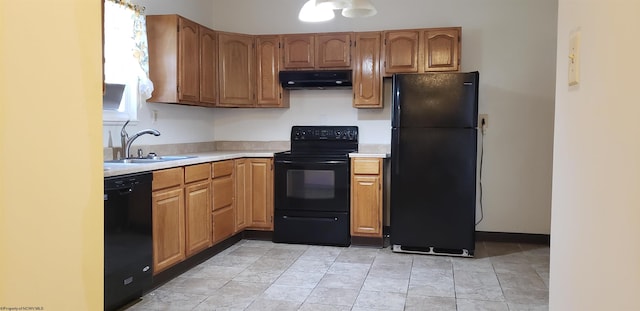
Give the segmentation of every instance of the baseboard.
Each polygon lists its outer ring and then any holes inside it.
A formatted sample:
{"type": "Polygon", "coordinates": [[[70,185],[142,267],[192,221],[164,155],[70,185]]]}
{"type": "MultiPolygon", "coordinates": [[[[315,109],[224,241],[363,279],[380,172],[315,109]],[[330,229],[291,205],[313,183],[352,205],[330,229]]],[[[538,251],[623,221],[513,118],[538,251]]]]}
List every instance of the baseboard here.
{"type": "Polygon", "coordinates": [[[273,231],[248,230],[243,231],[243,238],[246,239],[253,240],[257,240],[272,241],[273,237],[273,231]]]}
{"type": "Polygon", "coordinates": [[[500,232],[496,232],[476,231],[475,236],[477,241],[507,242],[514,243],[522,243],[535,244],[550,245],[550,235],[546,234],[515,233],[500,232]]]}
{"type": "Polygon", "coordinates": [[[385,245],[383,237],[365,237],[351,236],[351,245],[360,246],[367,246],[378,247],[382,248],[385,245]]]}

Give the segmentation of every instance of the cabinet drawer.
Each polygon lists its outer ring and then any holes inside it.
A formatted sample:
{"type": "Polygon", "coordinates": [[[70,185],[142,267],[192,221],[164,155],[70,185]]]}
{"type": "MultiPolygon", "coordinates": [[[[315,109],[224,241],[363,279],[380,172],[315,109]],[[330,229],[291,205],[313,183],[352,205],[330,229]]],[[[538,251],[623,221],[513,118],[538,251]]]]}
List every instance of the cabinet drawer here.
{"type": "Polygon", "coordinates": [[[206,163],[202,164],[187,166],[185,168],[185,183],[188,183],[196,181],[208,179],[209,178],[210,164],[206,163]]]}
{"type": "Polygon", "coordinates": [[[233,160],[230,160],[226,161],[214,162],[212,165],[212,178],[216,178],[222,176],[231,175],[233,171],[234,164],[233,160]]]}
{"type": "Polygon", "coordinates": [[[173,168],[155,171],[153,173],[153,177],[152,190],[162,189],[177,186],[182,186],[184,178],[182,166],[177,168],[173,168]]]}
{"type": "Polygon", "coordinates": [[[354,158],[353,163],[353,174],[369,174],[376,175],[380,173],[380,159],[374,158],[376,159],[360,159],[354,158]]]}
{"type": "Polygon", "coordinates": [[[212,180],[212,205],[214,211],[221,208],[232,205],[233,201],[233,196],[234,192],[233,187],[233,179],[229,176],[217,178],[212,180]]]}
{"type": "Polygon", "coordinates": [[[233,235],[235,227],[234,215],[234,211],[232,207],[221,209],[213,212],[213,239],[214,243],[218,242],[232,235],[233,235]]]}

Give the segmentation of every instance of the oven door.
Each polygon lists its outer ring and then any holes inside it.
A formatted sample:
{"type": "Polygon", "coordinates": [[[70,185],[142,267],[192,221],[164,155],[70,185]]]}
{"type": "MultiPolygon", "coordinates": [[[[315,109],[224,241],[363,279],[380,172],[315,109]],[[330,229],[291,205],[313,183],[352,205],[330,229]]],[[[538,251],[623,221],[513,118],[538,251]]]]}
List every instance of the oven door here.
{"type": "Polygon", "coordinates": [[[275,182],[274,186],[275,198],[275,210],[281,210],[349,212],[350,196],[350,174],[348,157],[334,158],[314,158],[289,156],[285,158],[275,157],[275,182]]]}

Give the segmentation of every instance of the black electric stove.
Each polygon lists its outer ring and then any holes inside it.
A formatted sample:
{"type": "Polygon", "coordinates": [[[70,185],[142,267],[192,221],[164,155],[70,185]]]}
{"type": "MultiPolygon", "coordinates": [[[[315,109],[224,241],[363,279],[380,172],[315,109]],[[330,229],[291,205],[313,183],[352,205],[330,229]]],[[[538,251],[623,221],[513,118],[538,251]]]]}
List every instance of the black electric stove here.
{"type": "Polygon", "coordinates": [[[293,126],[291,133],[291,150],[274,154],[275,170],[275,182],[274,187],[275,197],[274,242],[346,246],[350,244],[349,224],[350,190],[350,174],[349,153],[358,151],[358,128],[354,126],[293,126]]]}

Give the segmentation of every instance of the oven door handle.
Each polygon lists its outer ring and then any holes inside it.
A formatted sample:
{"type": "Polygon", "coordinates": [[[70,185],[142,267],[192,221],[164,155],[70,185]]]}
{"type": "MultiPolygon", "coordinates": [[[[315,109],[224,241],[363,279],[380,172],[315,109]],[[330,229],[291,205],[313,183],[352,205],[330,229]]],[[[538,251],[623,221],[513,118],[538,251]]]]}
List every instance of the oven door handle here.
{"type": "Polygon", "coordinates": [[[331,222],[338,221],[338,217],[309,217],[289,216],[282,216],[283,219],[295,220],[302,221],[318,221],[331,222]]]}
{"type": "Polygon", "coordinates": [[[306,161],[302,161],[282,160],[277,160],[276,163],[287,164],[321,164],[319,165],[328,164],[344,164],[348,163],[348,160],[324,160],[316,161],[318,160],[306,161]]]}

